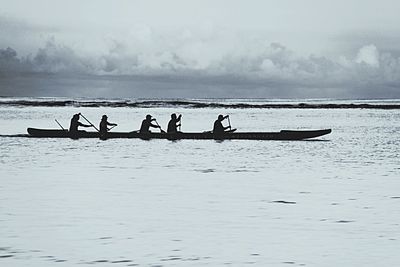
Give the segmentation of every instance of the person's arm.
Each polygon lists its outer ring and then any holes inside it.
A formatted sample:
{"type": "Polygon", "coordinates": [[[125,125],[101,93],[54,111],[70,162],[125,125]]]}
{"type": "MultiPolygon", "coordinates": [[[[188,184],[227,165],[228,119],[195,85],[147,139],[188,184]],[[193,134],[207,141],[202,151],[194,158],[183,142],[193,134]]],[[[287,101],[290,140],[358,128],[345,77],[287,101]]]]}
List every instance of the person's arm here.
{"type": "Polygon", "coordinates": [[[87,125],[82,123],[78,121],[78,125],[84,127],[92,127],[92,125],[87,125]]]}
{"type": "MultiPolygon", "coordinates": [[[[230,125],[222,128],[224,128],[224,130],[229,129],[231,129],[231,126],[230,125]]],[[[224,120],[230,116],[228,115],[227,115],[223,117],[223,121],[224,120]]]]}
{"type": "Polygon", "coordinates": [[[180,122],[181,120],[182,114],[180,114],[177,119],[177,122],[180,122]]]}
{"type": "Polygon", "coordinates": [[[111,123],[107,122],[107,125],[110,126],[117,126],[117,124],[115,123],[111,123]]]}
{"type": "MultiPolygon", "coordinates": [[[[161,126],[153,124],[150,122],[150,127],[156,128],[160,128],[161,130],[161,126]]],[[[151,121],[156,121],[156,119],[154,118],[152,118],[151,121]]]]}

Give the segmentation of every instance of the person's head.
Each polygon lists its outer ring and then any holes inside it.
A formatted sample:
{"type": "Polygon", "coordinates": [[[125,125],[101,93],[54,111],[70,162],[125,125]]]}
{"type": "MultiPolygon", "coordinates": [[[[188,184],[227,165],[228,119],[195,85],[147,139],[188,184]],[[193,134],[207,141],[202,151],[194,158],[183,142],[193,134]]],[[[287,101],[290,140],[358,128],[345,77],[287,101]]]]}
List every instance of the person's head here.
{"type": "Polygon", "coordinates": [[[73,117],[73,119],[78,120],[79,120],[79,115],[81,114],[77,113],[79,114],[74,114],[73,117]]]}
{"type": "Polygon", "coordinates": [[[152,118],[152,116],[148,114],[147,116],[146,114],[146,120],[150,121],[152,118]]]}
{"type": "Polygon", "coordinates": [[[171,119],[174,119],[174,121],[177,117],[175,113],[174,113],[172,114],[171,115],[171,119]]]}
{"type": "Polygon", "coordinates": [[[103,115],[102,118],[102,120],[107,120],[108,117],[105,115],[103,115]]]}
{"type": "Polygon", "coordinates": [[[219,115],[218,118],[219,121],[221,121],[225,118],[224,117],[223,115],[219,115]]]}

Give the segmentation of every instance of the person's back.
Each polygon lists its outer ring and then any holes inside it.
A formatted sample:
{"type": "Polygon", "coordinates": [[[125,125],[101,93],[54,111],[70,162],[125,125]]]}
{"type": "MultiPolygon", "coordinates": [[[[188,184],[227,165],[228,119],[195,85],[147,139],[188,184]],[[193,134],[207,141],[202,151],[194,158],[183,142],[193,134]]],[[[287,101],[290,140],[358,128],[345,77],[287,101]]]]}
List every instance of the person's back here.
{"type": "Polygon", "coordinates": [[[150,129],[150,123],[151,125],[150,121],[149,121],[146,119],[145,118],[142,122],[140,130],[140,133],[148,133],[150,132],[149,127],[150,129]]]}
{"type": "Polygon", "coordinates": [[[107,125],[107,121],[105,120],[101,120],[99,127],[100,133],[103,134],[107,133],[108,129],[107,125]]]}
{"type": "Polygon", "coordinates": [[[220,120],[216,120],[214,123],[213,132],[215,134],[219,134],[224,133],[224,128],[221,121],[220,120]]]}
{"type": "Polygon", "coordinates": [[[78,132],[78,127],[80,123],[79,122],[79,117],[76,113],[72,118],[70,124],[69,132],[72,133],[74,133],[78,132]]]}
{"type": "Polygon", "coordinates": [[[169,133],[176,133],[177,131],[176,121],[171,119],[168,124],[167,131],[169,133]]]}
{"type": "Polygon", "coordinates": [[[181,116],[180,114],[178,118],[176,115],[177,114],[171,114],[171,119],[168,124],[167,131],[167,133],[176,133],[178,132],[177,127],[178,127],[177,123],[180,122],[181,118],[181,116]]]}

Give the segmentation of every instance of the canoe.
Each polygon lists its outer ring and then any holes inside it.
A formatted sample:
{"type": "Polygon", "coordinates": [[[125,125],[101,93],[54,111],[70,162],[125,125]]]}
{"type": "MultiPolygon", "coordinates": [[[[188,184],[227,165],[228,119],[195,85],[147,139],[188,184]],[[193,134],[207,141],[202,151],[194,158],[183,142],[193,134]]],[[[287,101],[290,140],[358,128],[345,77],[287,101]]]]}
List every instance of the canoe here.
{"type": "Polygon", "coordinates": [[[104,139],[123,138],[138,138],[147,140],[150,139],[166,139],[170,140],[191,139],[205,140],[203,139],[230,140],[236,139],[245,140],[300,140],[318,137],[331,133],[331,129],[315,130],[282,130],[279,132],[230,132],[220,135],[216,135],[211,132],[181,132],[172,134],[166,133],[140,133],[136,131],[130,132],[109,132],[104,136],[100,136],[99,132],[93,132],[79,131],[78,133],[71,135],[68,130],[48,129],[27,128],[30,137],[47,138],[71,138],[75,139],[82,138],[100,138],[104,139]]]}

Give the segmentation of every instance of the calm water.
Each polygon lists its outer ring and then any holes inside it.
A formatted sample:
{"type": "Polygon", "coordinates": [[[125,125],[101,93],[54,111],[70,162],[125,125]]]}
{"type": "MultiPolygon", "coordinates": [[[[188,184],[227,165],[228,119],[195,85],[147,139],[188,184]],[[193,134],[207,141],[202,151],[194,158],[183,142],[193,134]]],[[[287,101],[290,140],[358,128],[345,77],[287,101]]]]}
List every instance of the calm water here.
{"type": "Polygon", "coordinates": [[[313,129],[332,128],[332,134],[320,138],[316,141],[205,141],[185,140],[173,142],[164,140],[112,140],[102,141],[93,139],[71,140],[16,138],[0,137],[0,262],[2,266],[165,266],[397,266],[400,261],[398,254],[400,244],[400,110],[360,110],[264,109],[112,108],[37,107],[0,106],[0,135],[26,133],[26,127],[57,128],[56,118],[67,128],[71,115],[80,111],[97,125],[102,114],[108,114],[109,121],[118,123],[117,131],[137,130],[146,113],[154,115],[165,129],[171,112],[183,113],[183,131],[209,131],[218,113],[230,114],[232,126],[244,131],[278,131],[282,129],[313,129]]]}

